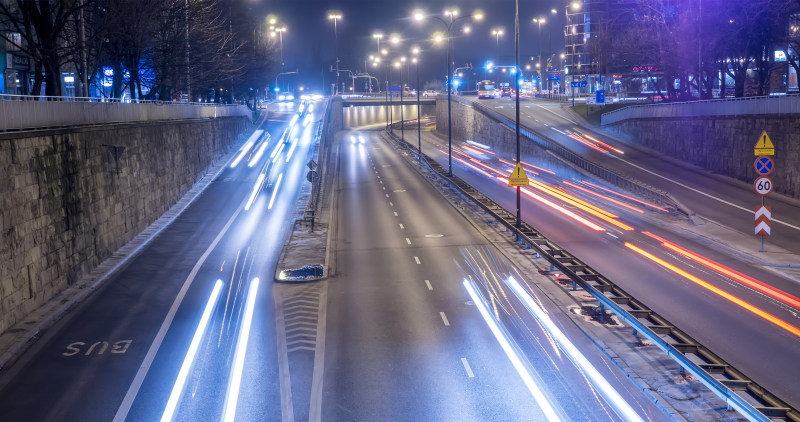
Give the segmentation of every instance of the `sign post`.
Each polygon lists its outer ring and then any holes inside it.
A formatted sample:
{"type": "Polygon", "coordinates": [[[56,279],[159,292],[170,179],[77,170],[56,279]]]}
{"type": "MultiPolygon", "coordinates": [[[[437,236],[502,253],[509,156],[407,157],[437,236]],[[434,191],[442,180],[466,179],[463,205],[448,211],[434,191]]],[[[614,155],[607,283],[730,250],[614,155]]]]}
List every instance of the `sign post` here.
{"type": "Polygon", "coordinates": [[[761,236],[761,247],[760,251],[764,253],[764,237],[771,235],[771,207],[764,205],[765,197],[774,189],[774,181],[768,176],[774,171],[774,162],[771,156],[775,156],[775,149],[773,144],[766,131],[762,131],[754,147],[754,155],[757,157],[754,163],[754,168],[758,176],[754,182],[754,189],[755,193],[761,196],[761,206],[757,207],[755,213],[755,235],[761,236]]]}

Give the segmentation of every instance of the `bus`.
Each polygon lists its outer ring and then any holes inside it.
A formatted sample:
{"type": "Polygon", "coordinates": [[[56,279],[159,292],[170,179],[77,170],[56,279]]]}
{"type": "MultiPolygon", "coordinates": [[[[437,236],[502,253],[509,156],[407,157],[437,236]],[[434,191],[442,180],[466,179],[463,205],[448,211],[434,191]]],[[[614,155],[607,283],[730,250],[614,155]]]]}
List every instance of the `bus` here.
{"type": "Polygon", "coordinates": [[[478,83],[478,99],[488,98],[492,99],[495,98],[495,83],[489,80],[485,80],[478,83]]]}

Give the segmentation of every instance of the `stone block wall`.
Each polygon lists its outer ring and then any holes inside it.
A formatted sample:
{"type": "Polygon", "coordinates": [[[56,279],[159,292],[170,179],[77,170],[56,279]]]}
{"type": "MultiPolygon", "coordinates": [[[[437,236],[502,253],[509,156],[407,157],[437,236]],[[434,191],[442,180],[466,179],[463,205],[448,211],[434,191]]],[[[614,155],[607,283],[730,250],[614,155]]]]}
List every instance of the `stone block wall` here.
{"type": "Polygon", "coordinates": [[[130,124],[0,134],[0,264],[0,333],[13,325],[95,267],[161,215],[185,193],[216,158],[227,151],[250,124],[247,117],[225,118],[130,124]]]}
{"type": "Polygon", "coordinates": [[[628,119],[603,128],[631,142],[641,144],[665,154],[717,173],[751,183],[756,177],[753,163],[755,158],[753,149],[762,132],[766,130],[775,146],[775,170],[770,176],[775,182],[774,191],[800,199],[800,115],[713,116],[670,118],[628,119]]]}

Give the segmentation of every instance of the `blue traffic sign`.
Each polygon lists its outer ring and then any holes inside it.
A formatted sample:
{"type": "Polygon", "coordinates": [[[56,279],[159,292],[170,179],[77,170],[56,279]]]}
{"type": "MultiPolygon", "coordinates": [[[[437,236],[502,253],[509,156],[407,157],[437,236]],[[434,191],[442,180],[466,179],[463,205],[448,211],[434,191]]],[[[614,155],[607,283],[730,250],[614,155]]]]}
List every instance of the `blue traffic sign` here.
{"type": "Polygon", "coordinates": [[[604,90],[597,90],[596,93],[596,104],[600,104],[601,105],[605,104],[605,95],[604,90]]]}
{"type": "Polygon", "coordinates": [[[754,165],[755,171],[760,175],[765,176],[771,174],[774,168],[774,163],[771,157],[767,156],[760,156],[756,158],[754,165]]]}
{"type": "Polygon", "coordinates": [[[575,82],[571,82],[571,86],[574,87],[585,87],[586,85],[586,81],[573,81],[575,82]]]}

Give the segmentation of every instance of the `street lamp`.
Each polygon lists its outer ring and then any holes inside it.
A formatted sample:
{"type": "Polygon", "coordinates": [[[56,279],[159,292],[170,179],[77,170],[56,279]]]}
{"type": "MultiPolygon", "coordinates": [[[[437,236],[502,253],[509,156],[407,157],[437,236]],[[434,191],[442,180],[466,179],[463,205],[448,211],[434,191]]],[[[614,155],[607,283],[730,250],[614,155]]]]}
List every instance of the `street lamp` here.
{"type": "Polygon", "coordinates": [[[543,70],[541,64],[542,51],[541,32],[541,25],[547,22],[544,18],[533,18],[533,22],[538,24],[538,34],[537,39],[539,46],[539,50],[538,63],[537,67],[539,68],[539,91],[541,91],[543,83],[543,70]]]}
{"type": "Polygon", "coordinates": [[[380,52],[380,41],[383,37],[384,36],[382,33],[378,32],[379,33],[375,33],[371,36],[377,41],[377,47],[380,52]]]}
{"type": "Polygon", "coordinates": [[[399,75],[400,97],[400,113],[401,117],[400,121],[401,125],[401,141],[405,142],[404,141],[404,103],[403,99],[404,95],[404,88],[402,76],[402,67],[406,60],[406,57],[401,57],[399,62],[395,62],[395,67],[399,68],[399,75]]]}
{"type": "Polygon", "coordinates": [[[499,56],[499,37],[505,34],[502,28],[496,28],[491,31],[491,34],[495,36],[496,40],[496,60],[499,64],[500,63],[499,56]]]}
{"type": "MultiPolygon", "coordinates": [[[[446,84],[448,100],[448,176],[452,176],[452,135],[451,112],[451,87],[452,83],[451,70],[451,61],[450,57],[452,41],[451,40],[451,30],[455,24],[465,19],[471,18],[476,21],[482,20],[484,16],[481,12],[477,11],[470,15],[457,16],[459,11],[455,9],[444,10],[445,19],[437,16],[431,16],[429,17],[442,23],[446,27],[447,53],[447,75],[446,84]]],[[[424,20],[427,16],[421,11],[415,11],[413,15],[414,19],[418,21],[424,20]]],[[[438,43],[444,40],[444,36],[441,34],[434,35],[434,40],[438,43]]]]}
{"type": "Polygon", "coordinates": [[[422,154],[421,151],[421,129],[420,94],[419,65],[418,54],[419,56],[420,51],[419,47],[412,47],[412,53],[415,57],[412,58],[412,62],[416,65],[416,73],[417,79],[416,83],[417,95],[417,111],[418,133],[418,159],[422,160],[421,159],[422,154]]]}
{"type": "Polygon", "coordinates": [[[274,33],[277,33],[279,37],[281,66],[282,70],[284,66],[283,50],[282,37],[282,36],[284,32],[288,29],[284,26],[285,27],[275,28],[274,33]]]}
{"type": "Polygon", "coordinates": [[[336,69],[336,81],[334,89],[334,96],[338,91],[339,64],[338,51],[338,38],[337,23],[342,17],[341,13],[337,12],[331,12],[328,16],[328,20],[333,20],[334,24],[335,44],[336,69]]]}

